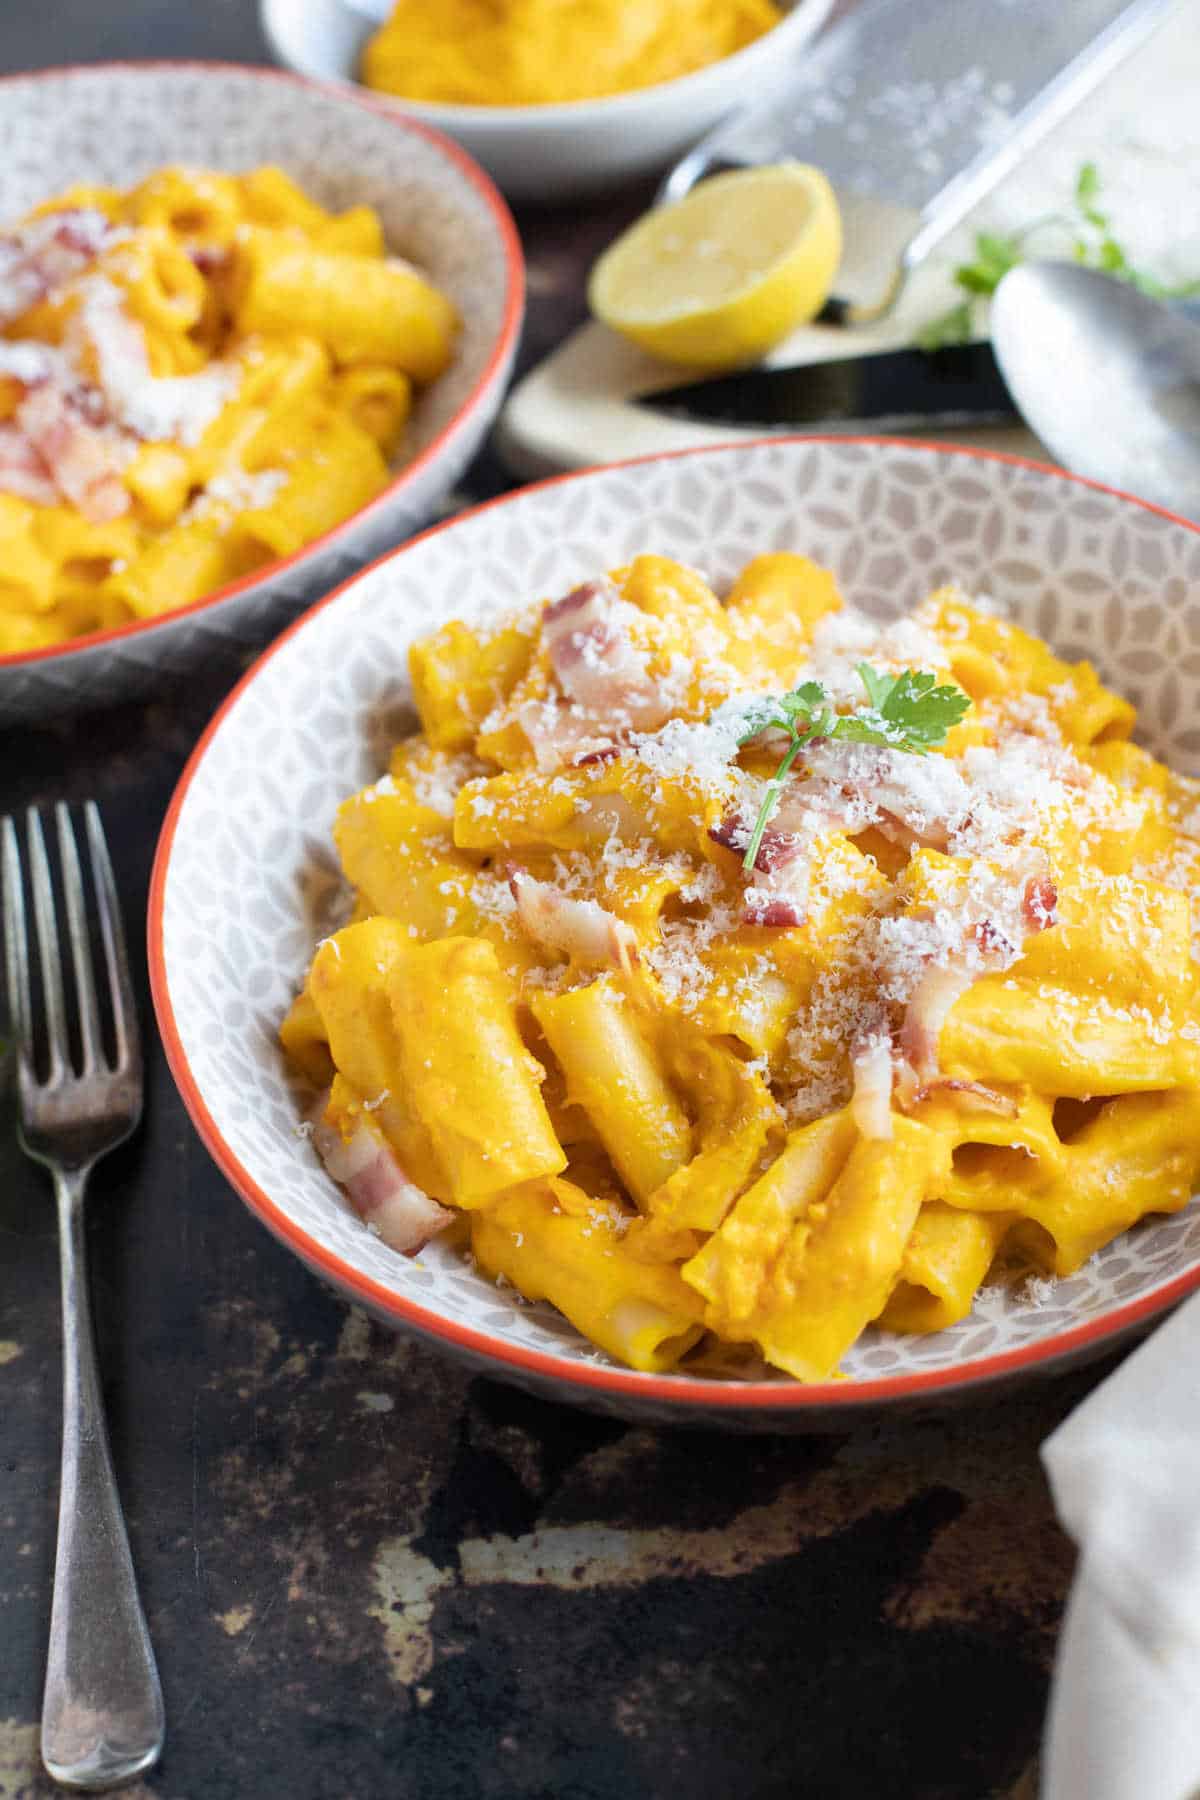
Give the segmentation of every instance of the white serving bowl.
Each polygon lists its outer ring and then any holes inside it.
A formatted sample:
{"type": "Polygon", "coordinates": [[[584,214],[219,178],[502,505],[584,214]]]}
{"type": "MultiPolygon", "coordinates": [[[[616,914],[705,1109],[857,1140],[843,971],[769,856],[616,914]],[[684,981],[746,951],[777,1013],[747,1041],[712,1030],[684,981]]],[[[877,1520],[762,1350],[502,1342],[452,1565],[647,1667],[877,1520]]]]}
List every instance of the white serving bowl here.
{"type": "Polygon", "coordinates": [[[1200,1204],[1129,1231],[1036,1306],[1007,1291],[990,1291],[961,1325],[925,1338],[869,1331],[845,1360],[847,1379],[806,1387],[784,1379],[749,1384],[636,1373],[607,1361],[548,1306],[519,1306],[435,1240],[415,1262],[391,1252],[356,1219],[297,1130],[302,1105],[276,1044],[277,1029],[323,931],[320,902],[338,882],[329,829],[339,801],[381,772],[391,736],[412,723],[405,653],[410,641],[453,616],[478,616],[561,591],[642,551],[660,551],[704,570],[719,588],[757,551],[793,548],[832,568],[849,600],[880,616],[894,615],[949,578],[993,597],[1067,656],[1089,655],[1104,678],[1138,702],[1150,747],[1188,770],[1200,762],[1200,529],[1146,505],[1033,463],[942,447],[842,438],[778,440],[617,465],[534,486],[431,530],[344,585],[276,641],[229,698],[186,769],[165,823],[151,886],[149,938],[153,993],[170,1063],[192,1117],[219,1165],[253,1211],[319,1275],[393,1327],[432,1338],[478,1367],[541,1392],[638,1418],[759,1429],[831,1427],[863,1409],[936,1400],[1098,1353],[1200,1284],[1200,1204]]]}
{"type": "Polygon", "coordinates": [[[495,416],[510,372],[523,309],[523,259],[511,218],[490,181],[454,143],[357,91],[323,87],[280,71],[201,63],[132,63],[55,70],[0,79],[0,223],[80,181],[128,186],[165,164],[178,162],[236,172],[267,162],[280,165],[322,204],[339,210],[364,201],[379,210],[390,246],[420,264],[453,299],[464,321],[455,362],[419,399],[393,481],[377,498],[300,551],[161,619],[131,624],[47,650],[0,658],[0,727],[151,691],[163,675],[191,668],[212,654],[236,645],[260,646],[279,622],[425,522],[474,454],[495,416]]]}
{"type": "MultiPolygon", "coordinates": [[[[673,81],[607,98],[548,105],[503,107],[436,104],[380,95],[398,110],[447,132],[479,159],[511,198],[550,202],[606,188],[661,170],[727,114],[761,92],[765,82],[780,82],[831,12],[833,0],[785,0],[788,15],[771,31],[732,56],[673,81]]],[[[345,0],[260,0],[260,24],[275,56],[283,65],[307,75],[354,84],[362,45],[377,26],[345,0]]]]}

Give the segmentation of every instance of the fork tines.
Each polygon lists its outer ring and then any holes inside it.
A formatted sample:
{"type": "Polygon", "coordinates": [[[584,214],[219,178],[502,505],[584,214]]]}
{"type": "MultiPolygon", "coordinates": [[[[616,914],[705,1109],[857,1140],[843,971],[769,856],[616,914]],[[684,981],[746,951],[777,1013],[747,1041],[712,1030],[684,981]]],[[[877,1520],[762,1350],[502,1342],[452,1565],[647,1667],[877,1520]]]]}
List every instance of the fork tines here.
{"type": "MultiPolygon", "coordinates": [[[[115,1055],[110,1059],[105,1050],[80,856],[68,807],[61,802],[54,808],[61,890],[65,901],[79,1066],[72,1057],[59,925],[49,859],[40,815],[31,807],[26,816],[26,864],[36,930],[44,1041],[45,1088],[50,1088],[74,1078],[135,1074],[140,1062],[135,1004],[111,863],[97,806],[89,800],[83,810],[90,879],[107,977],[107,998],[115,1055]]],[[[27,925],[21,850],[14,819],[6,817],[0,826],[0,850],[8,996],[16,1048],[22,1104],[37,1085],[37,1022],[31,978],[32,944],[27,925]]]]}

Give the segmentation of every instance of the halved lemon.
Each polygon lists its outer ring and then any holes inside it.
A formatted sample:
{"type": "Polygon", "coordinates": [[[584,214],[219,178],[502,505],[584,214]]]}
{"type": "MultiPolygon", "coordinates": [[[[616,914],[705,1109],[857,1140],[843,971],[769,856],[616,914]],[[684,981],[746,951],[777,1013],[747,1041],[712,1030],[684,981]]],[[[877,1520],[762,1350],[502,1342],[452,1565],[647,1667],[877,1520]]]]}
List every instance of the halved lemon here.
{"type": "Polygon", "coordinates": [[[595,264],[589,282],[590,308],[605,324],[666,361],[704,369],[730,368],[753,360],[818,313],[829,294],[841,255],[841,220],[833,189],[819,168],[799,163],[783,163],[720,174],[702,181],[680,201],[651,211],[623,233],[595,264]]]}

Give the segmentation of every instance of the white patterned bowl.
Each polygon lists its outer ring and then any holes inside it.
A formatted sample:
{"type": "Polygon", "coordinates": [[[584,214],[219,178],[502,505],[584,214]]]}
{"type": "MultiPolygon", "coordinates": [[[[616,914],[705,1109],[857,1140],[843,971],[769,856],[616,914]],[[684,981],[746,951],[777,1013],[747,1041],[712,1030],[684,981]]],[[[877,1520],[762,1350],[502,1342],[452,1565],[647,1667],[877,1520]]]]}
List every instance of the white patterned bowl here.
{"type": "Polygon", "coordinates": [[[647,549],[682,558],[721,584],[759,550],[794,548],[833,568],[846,596],[875,615],[895,614],[947,579],[990,594],[1067,656],[1085,655],[1140,706],[1148,744],[1184,769],[1200,770],[1200,530],[1141,503],[1038,465],[961,450],[867,440],[786,439],[618,465],[531,487],[434,529],[359,575],[302,618],[260,659],[214,721],[183,776],[164,827],[152,883],[149,929],[154,1000],[172,1068],[196,1125],[221,1168],[255,1213],[315,1271],[395,1328],[422,1333],[494,1374],[556,1396],[639,1418],[770,1429],[828,1427],[856,1410],[962,1394],[1036,1368],[1059,1367],[1110,1346],[1200,1284],[1200,1206],[1137,1226],[1036,1306],[1007,1291],[989,1290],[963,1324],[924,1339],[869,1331],[845,1361],[846,1379],[806,1388],[786,1380],[740,1383],[638,1374],[608,1362],[547,1306],[518,1306],[436,1241],[414,1262],[388,1251],[348,1210],[296,1129],[301,1112],[276,1045],[276,1031],[321,934],[320,905],[337,881],[329,828],[339,800],[378,774],[393,734],[411,720],[404,652],[411,639],[453,616],[477,616],[557,591],[647,549]]]}
{"type": "MultiPolygon", "coordinates": [[[[385,103],[450,135],[478,159],[512,198],[544,203],[608,188],[659,171],[767,83],[781,84],[832,11],[833,0],[781,0],[787,16],[771,31],[729,57],[673,81],[600,99],[528,106],[482,106],[426,103],[387,95],[385,103]]],[[[301,74],[353,84],[363,43],[378,26],[348,0],[260,0],[259,13],[264,34],[279,62],[301,74]]]]}
{"type": "Polygon", "coordinates": [[[327,208],[367,203],[379,210],[390,245],[424,267],[455,301],[464,326],[455,363],[422,397],[415,410],[403,462],[388,487],[366,506],[300,551],[161,619],[134,623],[49,650],[0,657],[0,726],[25,723],[151,691],[162,678],[264,642],[285,618],[425,522],[475,453],[498,409],[515,351],[523,308],[523,260],[511,217],[489,180],[454,143],[359,92],[315,84],[275,70],[200,63],[132,63],[55,70],[0,79],[0,221],[10,220],[77,181],[130,185],[164,164],[179,162],[237,172],[267,161],[279,164],[327,208]]]}

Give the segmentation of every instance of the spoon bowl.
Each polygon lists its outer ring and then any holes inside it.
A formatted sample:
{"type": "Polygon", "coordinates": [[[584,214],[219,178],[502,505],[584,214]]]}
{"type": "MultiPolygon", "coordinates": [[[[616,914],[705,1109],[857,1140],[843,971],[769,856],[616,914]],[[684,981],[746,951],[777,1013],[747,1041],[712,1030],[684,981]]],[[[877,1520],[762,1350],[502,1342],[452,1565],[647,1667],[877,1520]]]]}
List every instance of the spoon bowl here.
{"type": "Polygon", "coordinates": [[[1003,277],[992,304],[991,329],[995,354],[1016,405],[1035,434],[1065,467],[1191,518],[1200,517],[1200,323],[1184,309],[1173,308],[1108,275],[1068,263],[1044,262],[1023,264],[1003,277]]]}

